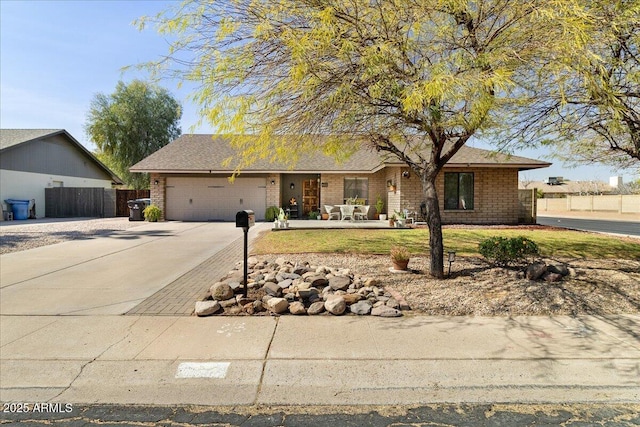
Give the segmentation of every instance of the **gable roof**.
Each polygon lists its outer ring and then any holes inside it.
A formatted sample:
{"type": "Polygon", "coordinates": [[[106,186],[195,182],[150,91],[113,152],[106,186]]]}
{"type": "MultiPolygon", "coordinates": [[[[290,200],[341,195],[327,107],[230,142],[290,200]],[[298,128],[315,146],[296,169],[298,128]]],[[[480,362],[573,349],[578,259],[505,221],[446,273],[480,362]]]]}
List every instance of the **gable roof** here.
{"type": "MultiPolygon", "coordinates": [[[[181,173],[229,173],[233,171],[233,166],[223,166],[224,160],[237,154],[235,150],[224,136],[205,134],[185,134],[129,168],[133,172],[181,173]]],[[[404,165],[397,159],[391,160],[371,149],[363,149],[357,151],[344,162],[338,163],[332,157],[319,153],[301,157],[292,169],[283,164],[273,163],[266,159],[258,161],[252,165],[243,169],[243,172],[259,173],[288,172],[305,173],[309,172],[340,173],[373,173],[389,165],[404,165]]],[[[551,163],[516,156],[511,156],[471,147],[463,146],[444,167],[495,167],[516,168],[522,170],[549,167],[551,163]]]]}
{"type": "Polygon", "coordinates": [[[114,183],[119,184],[123,184],[123,182],[118,176],[99,160],[79,142],[64,129],[0,129],[0,152],[17,147],[23,144],[60,135],[64,136],[73,146],[79,150],[92,161],[109,176],[114,183]]]}

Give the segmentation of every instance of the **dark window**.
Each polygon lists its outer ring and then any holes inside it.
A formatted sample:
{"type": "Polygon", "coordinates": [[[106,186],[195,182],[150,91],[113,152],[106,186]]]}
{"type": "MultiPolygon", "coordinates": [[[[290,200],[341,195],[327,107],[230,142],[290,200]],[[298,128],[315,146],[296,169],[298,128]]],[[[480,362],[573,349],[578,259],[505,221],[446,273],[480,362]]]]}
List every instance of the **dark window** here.
{"type": "Polygon", "coordinates": [[[445,210],[470,210],[474,209],[474,173],[445,173],[445,188],[444,192],[445,202],[445,210]]]}
{"type": "Polygon", "coordinates": [[[368,178],[344,178],[344,196],[345,200],[350,199],[356,198],[361,199],[368,200],[368,178]]]}

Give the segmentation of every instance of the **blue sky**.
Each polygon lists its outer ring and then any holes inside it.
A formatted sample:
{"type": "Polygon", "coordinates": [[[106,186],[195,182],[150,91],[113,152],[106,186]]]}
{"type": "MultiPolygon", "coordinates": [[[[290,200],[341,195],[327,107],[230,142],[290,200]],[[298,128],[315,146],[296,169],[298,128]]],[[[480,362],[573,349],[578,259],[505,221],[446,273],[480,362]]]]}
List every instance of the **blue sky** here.
{"type": "MultiPolygon", "coordinates": [[[[119,79],[127,82],[135,78],[146,78],[145,73],[135,70],[122,72],[122,68],[158,58],[167,52],[167,42],[151,28],[140,33],[132,24],[135,19],[145,15],[152,16],[177,2],[164,0],[54,1],[0,0],[0,127],[5,128],[64,128],[90,150],[96,149],[84,132],[84,124],[91,100],[96,93],[112,94],[119,79]]],[[[626,182],[639,177],[601,166],[592,166],[569,169],[557,161],[547,159],[545,150],[522,150],[513,154],[555,162],[550,168],[525,172],[527,179],[536,180],[551,176],[561,176],[573,180],[599,180],[608,182],[610,176],[622,174],[626,182]]],[[[205,124],[194,128],[198,121],[198,108],[188,100],[189,87],[178,89],[177,82],[167,81],[162,84],[183,104],[182,132],[210,133],[215,131],[205,124]]],[[[475,144],[481,149],[489,146],[475,144]]]]}

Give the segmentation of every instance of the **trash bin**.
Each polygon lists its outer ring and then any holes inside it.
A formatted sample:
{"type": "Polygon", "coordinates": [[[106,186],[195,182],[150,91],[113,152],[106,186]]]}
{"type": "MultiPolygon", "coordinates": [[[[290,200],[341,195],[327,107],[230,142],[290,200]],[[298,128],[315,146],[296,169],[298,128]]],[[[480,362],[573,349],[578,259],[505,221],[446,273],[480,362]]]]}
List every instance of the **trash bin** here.
{"type": "Polygon", "coordinates": [[[130,212],[129,221],[144,221],[144,217],[143,212],[146,206],[146,201],[139,199],[134,200],[130,200],[127,202],[130,212]]]}
{"type": "Polygon", "coordinates": [[[13,213],[13,220],[27,220],[29,215],[28,214],[28,209],[30,202],[29,200],[8,199],[4,202],[11,206],[11,209],[13,213]]]}

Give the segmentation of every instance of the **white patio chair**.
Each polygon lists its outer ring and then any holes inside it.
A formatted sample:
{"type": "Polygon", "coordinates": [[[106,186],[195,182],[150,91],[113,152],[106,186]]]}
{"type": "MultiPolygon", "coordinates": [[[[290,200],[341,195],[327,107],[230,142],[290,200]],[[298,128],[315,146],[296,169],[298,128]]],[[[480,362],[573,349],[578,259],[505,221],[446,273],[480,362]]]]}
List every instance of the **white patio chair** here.
{"type": "Polygon", "coordinates": [[[327,213],[329,216],[328,220],[333,220],[331,219],[340,220],[340,212],[338,207],[333,206],[329,205],[325,205],[325,209],[327,213]]]}
{"type": "Polygon", "coordinates": [[[355,209],[359,209],[356,212],[354,209],[354,219],[357,220],[366,220],[368,217],[368,212],[370,207],[369,205],[365,205],[363,206],[359,206],[355,209]]]}
{"type": "Polygon", "coordinates": [[[341,205],[340,207],[341,219],[343,221],[347,219],[347,218],[352,221],[353,221],[354,217],[354,206],[352,205],[341,205]]]}
{"type": "Polygon", "coordinates": [[[408,209],[404,209],[405,216],[406,220],[406,224],[412,224],[416,222],[416,212],[414,211],[409,211],[408,209]]]}

